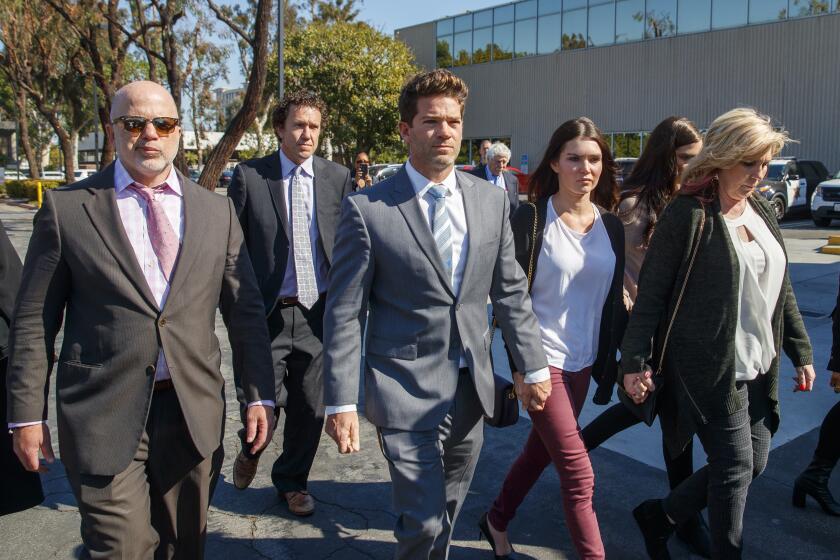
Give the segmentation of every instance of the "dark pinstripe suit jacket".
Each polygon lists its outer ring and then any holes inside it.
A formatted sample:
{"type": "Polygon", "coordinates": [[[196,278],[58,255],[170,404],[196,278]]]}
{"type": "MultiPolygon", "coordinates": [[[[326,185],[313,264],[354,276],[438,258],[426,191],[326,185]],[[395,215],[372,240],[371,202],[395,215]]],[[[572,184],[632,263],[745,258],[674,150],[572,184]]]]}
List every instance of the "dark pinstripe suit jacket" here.
{"type": "Polygon", "coordinates": [[[137,450],[152,398],[155,362],[162,346],[193,443],[204,457],[219,447],[223,435],[225,400],[219,344],[214,332],[216,308],[220,306],[228,328],[234,359],[249,401],[274,400],[274,378],[262,301],[233,206],[227,198],[209,192],[180,175],[183,193],[185,227],[182,246],[164,309],[158,309],[122,225],[113,188],[113,165],[86,180],[46,194],[43,206],[37,214],[26,258],[11,336],[8,381],[8,422],[23,422],[44,419],[54,342],[64,317],[64,337],[55,377],[61,459],[80,474],[111,475],[124,471],[137,450]]]}

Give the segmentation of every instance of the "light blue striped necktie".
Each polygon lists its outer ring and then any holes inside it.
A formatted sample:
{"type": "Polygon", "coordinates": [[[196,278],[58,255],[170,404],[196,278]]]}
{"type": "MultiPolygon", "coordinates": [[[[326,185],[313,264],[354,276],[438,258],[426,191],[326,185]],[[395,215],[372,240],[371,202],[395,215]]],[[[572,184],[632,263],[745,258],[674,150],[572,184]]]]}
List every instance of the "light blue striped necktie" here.
{"type": "Polygon", "coordinates": [[[432,231],[439,254],[451,285],[452,279],[452,235],[450,219],[446,207],[446,199],[450,192],[448,187],[441,185],[435,185],[430,187],[428,192],[434,197],[435,202],[432,226],[432,231]]]}

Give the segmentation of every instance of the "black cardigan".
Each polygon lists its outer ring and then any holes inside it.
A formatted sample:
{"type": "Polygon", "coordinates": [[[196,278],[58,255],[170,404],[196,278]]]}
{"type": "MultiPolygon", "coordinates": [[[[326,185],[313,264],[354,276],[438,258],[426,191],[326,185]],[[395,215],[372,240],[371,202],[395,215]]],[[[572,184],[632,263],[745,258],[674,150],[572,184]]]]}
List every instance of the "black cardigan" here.
{"type": "Polygon", "coordinates": [[[838,289],[837,303],[832,314],[833,321],[832,326],[832,345],[829,363],[827,369],[833,372],[837,372],[840,371],[840,289],[838,289]]]}
{"type": "MultiPolygon", "coordinates": [[[[601,218],[606,228],[615,257],[615,265],[611,285],[603,307],[600,324],[598,349],[595,362],[592,367],[592,376],[598,386],[592,401],[597,404],[605,404],[610,402],[617,373],[616,351],[621,341],[628,316],[623,301],[623,279],[625,263],[624,246],[624,229],[620,220],[614,215],[599,207],[601,218]]],[[[515,248],[516,260],[527,275],[532,242],[534,219],[534,208],[536,206],[537,226],[534,251],[534,266],[533,275],[536,275],[537,264],[542,245],[548,205],[550,197],[539,199],[535,204],[521,204],[511,219],[515,248]]],[[[515,370],[511,361],[511,372],[515,370]]]]}

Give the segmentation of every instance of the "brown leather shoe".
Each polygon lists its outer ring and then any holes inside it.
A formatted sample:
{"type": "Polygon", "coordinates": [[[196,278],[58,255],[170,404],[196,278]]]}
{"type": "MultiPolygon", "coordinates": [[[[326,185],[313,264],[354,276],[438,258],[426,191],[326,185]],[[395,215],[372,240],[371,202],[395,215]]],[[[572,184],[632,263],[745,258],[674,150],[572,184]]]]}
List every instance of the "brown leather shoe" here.
{"type": "Polygon", "coordinates": [[[235,487],[240,490],[244,490],[250,485],[254,478],[258,468],[259,457],[250,458],[246,456],[240,451],[235,460],[233,468],[233,482],[235,487]]]}
{"type": "Polygon", "coordinates": [[[281,493],[283,496],[287,503],[290,512],[295,515],[302,517],[312,515],[315,510],[315,499],[305,490],[281,493]]]}

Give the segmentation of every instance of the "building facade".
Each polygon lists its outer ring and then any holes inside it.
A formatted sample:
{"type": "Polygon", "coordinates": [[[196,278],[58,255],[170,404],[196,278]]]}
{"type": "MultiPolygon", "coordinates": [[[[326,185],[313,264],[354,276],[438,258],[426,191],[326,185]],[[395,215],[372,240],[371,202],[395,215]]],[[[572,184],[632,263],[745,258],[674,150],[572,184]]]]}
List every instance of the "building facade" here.
{"type": "Polygon", "coordinates": [[[464,144],[459,160],[464,163],[477,159],[477,147],[483,137],[508,140],[513,153],[511,166],[536,168],[554,128],[571,117],[588,116],[610,137],[616,157],[638,155],[649,131],[668,115],[684,115],[705,129],[716,116],[736,106],[751,106],[771,116],[776,124],[787,129],[798,142],[790,145],[783,155],[822,160],[832,172],[840,168],[840,62],[840,0],[524,0],[396,30],[396,36],[410,46],[418,64],[426,68],[448,67],[465,79],[470,88],[464,128],[464,144]]]}

